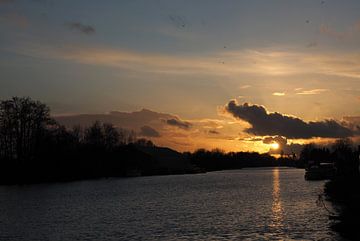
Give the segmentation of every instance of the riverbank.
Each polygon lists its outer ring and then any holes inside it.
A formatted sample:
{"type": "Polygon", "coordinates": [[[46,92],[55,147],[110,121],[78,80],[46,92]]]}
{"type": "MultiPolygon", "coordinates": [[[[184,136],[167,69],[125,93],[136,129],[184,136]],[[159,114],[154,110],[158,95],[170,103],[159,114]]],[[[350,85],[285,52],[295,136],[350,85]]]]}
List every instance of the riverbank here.
{"type": "Polygon", "coordinates": [[[329,199],[333,204],[335,208],[338,212],[338,216],[336,218],[337,222],[331,227],[342,236],[347,239],[352,240],[360,240],[360,186],[360,178],[347,179],[345,178],[338,178],[325,183],[325,193],[329,199]]]}

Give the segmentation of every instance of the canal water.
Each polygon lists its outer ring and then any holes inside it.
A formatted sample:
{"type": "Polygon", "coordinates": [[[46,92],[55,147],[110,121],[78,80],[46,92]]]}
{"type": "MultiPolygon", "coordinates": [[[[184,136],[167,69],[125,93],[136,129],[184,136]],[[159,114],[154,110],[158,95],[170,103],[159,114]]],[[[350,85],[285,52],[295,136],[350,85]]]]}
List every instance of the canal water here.
{"type": "Polygon", "coordinates": [[[327,211],[316,204],[317,197],[323,192],[324,181],[310,182],[304,180],[304,170],[288,168],[254,168],[248,169],[214,172],[202,174],[103,179],[87,181],[16,186],[0,186],[0,240],[235,240],[342,240],[331,229],[327,211]]]}

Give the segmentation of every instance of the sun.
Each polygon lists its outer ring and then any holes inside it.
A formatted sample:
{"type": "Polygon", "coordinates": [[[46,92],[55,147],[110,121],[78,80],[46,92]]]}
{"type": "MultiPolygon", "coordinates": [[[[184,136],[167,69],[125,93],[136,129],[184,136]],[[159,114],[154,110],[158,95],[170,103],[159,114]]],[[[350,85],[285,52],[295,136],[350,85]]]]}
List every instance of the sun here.
{"type": "Polygon", "coordinates": [[[279,144],[276,142],[270,144],[272,150],[273,149],[275,150],[279,148],[279,144]]]}

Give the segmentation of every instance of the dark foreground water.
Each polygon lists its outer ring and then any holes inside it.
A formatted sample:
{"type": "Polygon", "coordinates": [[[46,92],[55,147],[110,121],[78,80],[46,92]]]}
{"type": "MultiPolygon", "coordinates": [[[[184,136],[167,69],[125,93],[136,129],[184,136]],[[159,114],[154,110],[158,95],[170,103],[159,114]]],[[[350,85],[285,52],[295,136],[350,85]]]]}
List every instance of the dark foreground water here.
{"type": "Polygon", "coordinates": [[[242,170],[216,172],[194,175],[160,176],[119,179],[108,179],[65,183],[16,186],[0,186],[0,240],[190,240],[224,240],[228,239],[245,240],[293,239],[298,240],[339,240],[338,235],[329,229],[330,224],[326,210],[316,205],[317,195],[323,191],[324,182],[305,182],[303,176],[305,170],[295,169],[246,169],[242,170]]]}

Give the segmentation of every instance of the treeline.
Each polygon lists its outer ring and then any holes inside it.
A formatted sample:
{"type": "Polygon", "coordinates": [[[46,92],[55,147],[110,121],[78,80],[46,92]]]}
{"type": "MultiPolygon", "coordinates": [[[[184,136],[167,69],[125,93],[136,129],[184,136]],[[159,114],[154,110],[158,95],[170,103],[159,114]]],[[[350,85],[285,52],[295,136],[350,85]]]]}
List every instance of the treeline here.
{"type": "Polygon", "coordinates": [[[87,127],[76,126],[70,129],[66,128],[50,117],[50,109],[43,103],[27,98],[12,97],[12,99],[0,101],[0,183],[22,183],[69,180],[101,177],[191,173],[248,167],[273,166],[294,166],[300,163],[290,158],[283,158],[277,159],[267,154],[261,154],[253,152],[234,152],[226,153],[218,149],[210,151],[202,149],[198,150],[193,153],[179,153],[168,148],[156,147],[151,141],[144,139],[138,139],[135,132],[116,127],[109,123],[96,122],[87,127]]]}
{"type": "Polygon", "coordinates": [[[262,154],[255,152],[230,152],[226,153],[219,149],[215,149],[211,151],[203,149],[200,149],[192,153],[185,153],[192,164],[198,167],[202,168],[207,171],[223,170],[230,169],[238,169],[248,167],[273,167],[277,166],[298,167],[303,167],[303,163],[298,160],[293,158],[287,157],[276,158],[267,153],[262,154]]]}
{"type": "Polygon", "coordinates": [[[0,183],[19,183],[66,180],[111,176],[144,175],[150,175],[157,174],[157,161],[151,156],[139,150],[137,146],[153,146],[152,142],[144,139],[136,139],[135,132],[116,128],[111,124],[96,122],[90,127],[84,128],[77,126],[69,130],[55,121],[50,116],[50,110],[46,105],[28,98],[14,98],[0,102],[0,183]]]}

